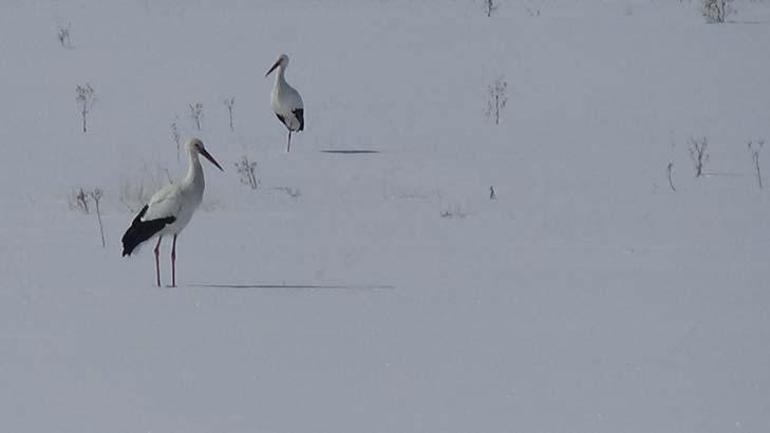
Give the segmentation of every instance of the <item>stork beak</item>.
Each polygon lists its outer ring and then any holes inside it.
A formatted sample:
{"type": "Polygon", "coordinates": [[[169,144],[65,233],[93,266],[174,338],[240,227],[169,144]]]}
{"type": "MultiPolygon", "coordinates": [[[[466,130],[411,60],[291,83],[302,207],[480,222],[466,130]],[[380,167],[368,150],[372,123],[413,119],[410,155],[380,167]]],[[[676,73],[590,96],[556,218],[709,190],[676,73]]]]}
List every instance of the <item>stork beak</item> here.
{"type": "Polygon", "coordinates": [[[266,78],[271,73],[278,67],[280,63],[280,58],[279,60],[275,62],[265,75],[266,78]]]}
{"type": "Polygon", "coordinates": [[[224,171],[222,167],[219,164],[205,149],[200,149],[200,153],[214,165],[222,171],[224,171]]]}

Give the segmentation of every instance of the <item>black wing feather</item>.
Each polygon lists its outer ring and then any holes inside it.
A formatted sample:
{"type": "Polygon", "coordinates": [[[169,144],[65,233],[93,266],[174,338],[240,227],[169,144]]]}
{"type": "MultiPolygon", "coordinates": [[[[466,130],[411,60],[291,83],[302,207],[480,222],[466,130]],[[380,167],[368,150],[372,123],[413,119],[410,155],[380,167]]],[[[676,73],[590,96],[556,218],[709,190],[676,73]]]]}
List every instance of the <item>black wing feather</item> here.
{"type": "Polygon", "coordinates": [[[281,122],[288,128],[288,125],[286,121],[284,116],[281,115],[276,113],[276,115],[281,122]]]}
{"type": "Polygon", "coordinates": [[[145,205],[139,213],[133,220],[131,225],[122,238],[123,250],[122,256],[130,255],[137,246],[150,238],[161,230],[167,225],[173,223],[177,218],[172,216],[146,221],[140,220],[148,210],[149,205],[145,205]]]}

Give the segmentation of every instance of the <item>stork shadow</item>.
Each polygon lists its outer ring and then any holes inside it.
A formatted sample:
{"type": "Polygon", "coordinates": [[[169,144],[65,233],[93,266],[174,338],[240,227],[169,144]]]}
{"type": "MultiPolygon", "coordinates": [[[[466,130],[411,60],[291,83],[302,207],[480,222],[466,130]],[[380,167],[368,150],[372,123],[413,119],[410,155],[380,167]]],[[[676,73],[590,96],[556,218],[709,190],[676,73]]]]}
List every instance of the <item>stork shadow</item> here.
{"type": "Polygon", "coordinates": [[[335,154],[349,155],[362,154],[378,154],[381,152],[377,150],[357,149],[346,149],[342,150],[330,149],[325,150],[321,150],[320,153],[335,154]]]}
{"type": "Polygon", "coordinates": [[[397,287],[390,285],[330,285],[308,284],[246,284],[198,283],[189,285],[193,287],[216,289],[226,289],[247,290],[251,289],[258,290],[283,290],[306,291],[349,291],[364,292],[387,291],[393,291],[397,287]]]}

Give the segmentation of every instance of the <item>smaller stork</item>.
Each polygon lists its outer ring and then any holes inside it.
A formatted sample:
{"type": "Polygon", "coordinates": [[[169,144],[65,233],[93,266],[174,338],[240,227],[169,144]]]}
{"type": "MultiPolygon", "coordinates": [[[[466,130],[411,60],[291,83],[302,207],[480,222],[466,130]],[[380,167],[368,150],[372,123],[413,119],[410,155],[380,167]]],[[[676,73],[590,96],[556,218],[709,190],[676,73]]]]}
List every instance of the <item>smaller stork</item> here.
{"type": "Polygon", "coordinates": [[[275,69],[278,69],[274,86],[271,95],[271,101],[273,110],[280,121],[285,125],[288,130],[287,152],[290,151],[291,136],[293,131],[302,131],[304,128],[304,118],[303,101],[298,91],[292,87],[286,82],[284,74],[289,62],[289,57],[285,54],[281,54],[278,59],[266,73],[265,77],[269,76],[275,69]]]}
{"type": "Polygon", "coordinates": [[[136,216],[122,238],[123,250],[122,256],[130,255],[137,246],[157,235],[158,240],[154,250],[156,270],[156,283],[160,288],[159,251],[163,235],[173,235],[173,239],[171,255],[172,271],[172,287],[176,287],[175,280],[176,239],[178,235],[189,222],[202,200],[205,185],[203,171],[199,158],[201,154],[223,172],[222,168],[206,150],[201,140],[197,138],[191,138],[186,144],[189,160],[189,166],[186,176],[178,182],[167,186],[156,192],[136,216]]]}

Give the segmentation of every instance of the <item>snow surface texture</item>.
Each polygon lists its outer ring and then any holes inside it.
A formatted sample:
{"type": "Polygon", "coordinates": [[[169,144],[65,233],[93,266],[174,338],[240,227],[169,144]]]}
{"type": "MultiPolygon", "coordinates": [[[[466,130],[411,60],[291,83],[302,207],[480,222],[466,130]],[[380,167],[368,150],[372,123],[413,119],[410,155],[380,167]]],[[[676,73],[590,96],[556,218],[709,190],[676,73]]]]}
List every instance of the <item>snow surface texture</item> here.
{"type": "MultiPolygon", "coordinates": [[[[505,3],[488,19],[479,1],[213,1],[6,0],[0,3],[0,270],[0,432],[331,432],[770,432],[770,191],[757,188],[747,140],[770,139],[770,2],[736,1],[737,13],[724,25],[707,25],[692,1],[531,0],[505,3]],[[129,260],[120,257],[120,237],[132,218],[131,192],[141,183],[154,187],[185,172],[170,134],[173,121],[183,137],[199,135],[227,172],[206,166],[207,188],[204,203],[178,241],[178,288],[155,288],[151,245],[129,260]],[[266,70],[282,51],[293,58],[286,77],[305,97],[307,126],[285,154],[285,129],[271,113],[266,70]],[[101,187],[107,247],[101,247],[96,218],[68,208],[73,189],[101,187]],[[484,116],[488,86],[502,75],[508,83],[508,102],[498,126],[484,116]],[[687,146],[690,137],[709,139],[707,176],[695,180],[687,146]],[[96,90],[87,133],[82,133],[74,87],[88,83],[96,90]],[[259,190],[242,184],[234,165],[244,154],[258,163],[259,190]],[[188,104],[203,103],[202,132],[194,128],[188,104]],[[56,28],[70,26],[71,47],[60,46],[56,28]],[[234,131],[230,131],[224,99],[234,97],[234,131]],[[671,162],[676,193],[670,190],[665,169],[671,162]],[[380,153],[327,153],[323,150],[368,150],[380,153]]],[[[170,281],[167,243],[163,248],[162,281],[170,281]]],[[[770,177],[770,148],[759,159],[770,177]]]]}

